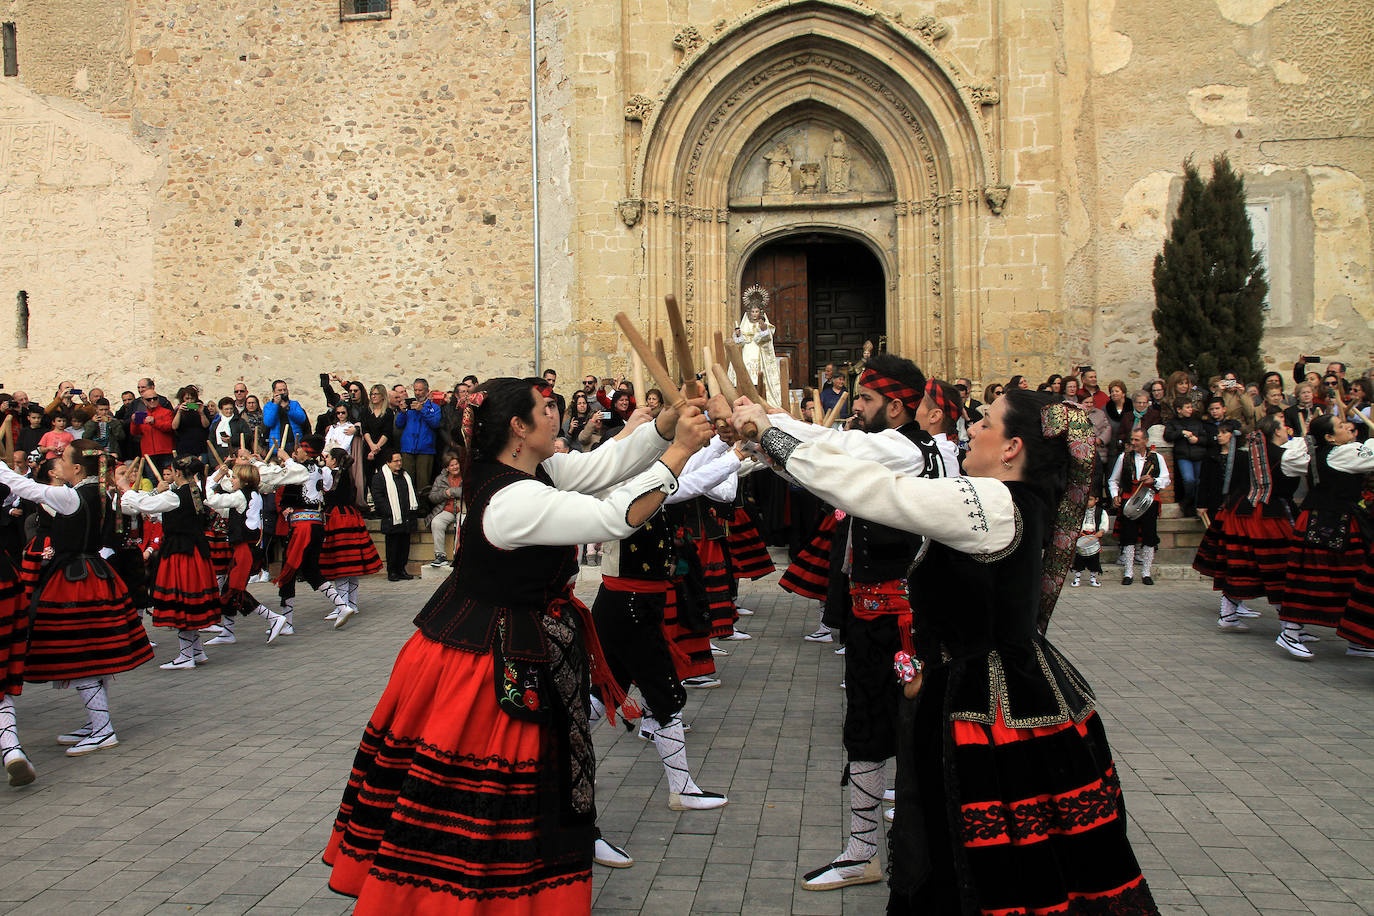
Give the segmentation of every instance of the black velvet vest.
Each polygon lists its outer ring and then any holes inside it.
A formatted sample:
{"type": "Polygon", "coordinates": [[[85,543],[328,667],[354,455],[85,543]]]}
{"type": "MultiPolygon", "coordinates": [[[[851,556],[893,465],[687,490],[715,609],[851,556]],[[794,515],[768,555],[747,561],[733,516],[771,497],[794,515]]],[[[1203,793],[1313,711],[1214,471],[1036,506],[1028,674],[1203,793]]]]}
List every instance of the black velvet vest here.
{"type": "MultiPolygon", "coordinates": [[[[851,582],[873,584],[905,578],[908,570],[923,540],[920,536],[888,527],[854,516],[850,529],[851,559],[851,582]]],[[[902,425],[897,431],[910,440],[922,454],[924,461],[923,477],[936,478],[943,476],[943,463],[936,444],[931,436],[913,422],[902,425]]]]}
{"type": "Polygon", "coordinates": [[[668,517],[674,526],[681,526],[691,540],[720,539],[728,536],[728,521],[733,515],[732,507],[726,504],[717,502],[704,496],[698,496],[668,508],[668,517]]]}
{"type": "Polygon", "coordinates": [[[1311,486],[1301,508],[1308,512],[1321,511],[1350,512],[1361,496],[1362,476],[1333,469],[1327,464],[1332,447],[1320,445],[1311,459],[1311,466],[1315,471],[1316,483],[1311,486]]]}
{"type": "Polygon", "coordinates": [[[667,519],[664,510],[659,510],[642,526],[616,544],[617,558],[614,572],[602,571],[623,578],[650,581],[667,581],[672,575],[676,566],[677,559],[673,541],[673,527],[667,519]]]}
{"type": "MultiPolygon", "coordinates": [[[[566,593],[568,584],[578,571],[575,549],[570,546],[532,546],[503,551],[486,541],[482,522],[492,498],[506,486],[531,478],[527,474],[497,462],[483,462],[473,465],[469,484],[471,492],[452,574],[420,612],[414,623],[429,638],[450,647],[483,655],[498,648],[503,658],[527,662],[547,662],[550,654],[540,618],[547,608],[566,593]],[[499,647],[495,640],[504,631],[499,647]]],[[[534,478],[547,485],[552,483],[541,466],[534,478]]]]}
{"type": "Polygon", "coordinates": [[[914,640],[916,653],[932,670],[949,667],[945,716],[992,725],[999,705],[1009,726],[1034,727],[1081,720],[1093,707],[1093,696],[1085,681],[1037,631],[1043,552],[1049,519],[1043,503],[1020,482],[1008,483],[1021,525],[1011,545],[994,555],[969,555],[935,542],[910,577],[910,591],[915,597],[914,640]]]}
{"type": "Polygon", "coordinates": [[[55,555],[85,555],[96,554],[104,545],[113,528],[112,509],[102,511],[105,497],[102,489],[97,483],[82,483],[75,488],[81,504],[79,509],[71,515],[58,515],[51,517],[49,528],[55,555]]]}

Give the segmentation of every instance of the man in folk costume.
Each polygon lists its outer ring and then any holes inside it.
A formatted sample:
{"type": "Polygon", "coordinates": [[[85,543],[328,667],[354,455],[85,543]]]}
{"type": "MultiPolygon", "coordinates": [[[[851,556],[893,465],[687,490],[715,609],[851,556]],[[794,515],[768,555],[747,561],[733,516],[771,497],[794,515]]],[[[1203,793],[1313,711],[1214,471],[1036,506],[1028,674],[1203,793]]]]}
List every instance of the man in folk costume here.
{"type": "MultiPolygon", "coordinates": [[[[1139,486],[1149,487],[1157,492],[1167,488],[1171,482],[1167,465],[1148,444],[1147,434],[1143,428],[1138,428],[1131,433],[1130,449],[1119,456],[1108,481],[1108,490],[1118,510],[1129,500],[1139,486]]],[[[1157,532],[1160,504],[1155,499],[1142,515],[1135,519],[1127,518],[1124,512],[1119,515],[1118,532],[1124,565],[1122,585],[1130,585],[1133,580],[1135,559],[1138,545],[1142,567],[1142,582],[1147,585],[1154,584],[1151,576],[1153,559],[1160,540],[1157,532]]]]}
{"type": "Polygon", "coordinates": [[[323,444],[322,437],[308,436],[301,438],[291,457],[280,466],[266,465],[259,468],[262,490],[276,490],[278,511],[288,516],[289,538],[280,573],[273,583],[278,584],[282,613],[288,623],[280,631],[284,636],[293,634],[292,618],[296,592],[296,580],[302,579],[329,598],[337,615],[333,627],[340,628],[353,613],[346,596],[325,579],[319,567],[319,557],[325,534],[323,510],[324,488],[322,472],[318,460],[323,444]]]}
{"type": "MultiPolygon", "coordinates": [[[[831,574],[849,575],[849,609],[844,621],[846,708],[844,731],[851,813],[849,837],[845,850],[832,863],[805,874],[803,888],[825,890],[883,880],[877,859],[878,811],[886,790],[885,761],[896,756],[900,689],[890,670],[894,653],[910,649],[911,601],[907,595],[906,577],[923,539],[850,515],[842,563],[831,565],[831,574]]],[[[797,422],[780,413],[769,416],[777,427],[803,441],[825,438],[855,458],[871,459],[908,476],[943,477],[944,461],[933,438],[918,425],[916,417],[927,391],[926,377],[912,361],[881,352],[872,356],[858,382],[855,401],[863,430],[837,431],[797,422]]]]}
{"type": "Polygon", "coordinates": [[[917,424],[934,439],[944,464],[944,476],[956,477],[961,475],[958,427],[964,416],[959,392],[949,383],[936,379],[929,379],[916,418],[917,424]]]}

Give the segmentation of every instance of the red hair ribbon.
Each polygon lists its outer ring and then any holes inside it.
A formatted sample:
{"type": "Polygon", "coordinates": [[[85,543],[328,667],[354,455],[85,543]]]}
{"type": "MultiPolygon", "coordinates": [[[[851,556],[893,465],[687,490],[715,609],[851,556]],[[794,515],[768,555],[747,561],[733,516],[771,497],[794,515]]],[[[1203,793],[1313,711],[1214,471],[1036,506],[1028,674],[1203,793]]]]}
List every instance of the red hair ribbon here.
{"type": "Polygon", "coordinates": [[[900,401],[909,411],[914,413],[918,409],[921,398],[921,394],[900,382],[870,369],[866,368],[859,377],[858,384],[877,392],[887,398],[900,401]]]}
{"type": "Polygon", "coordinates": [[[933,401],[936,407],[943,411],[946,417],[957,419],[963,416],[962,408],[957,402],[949,400],[943,387],[933,378],[926,383],[925,395],[933,401]]]}

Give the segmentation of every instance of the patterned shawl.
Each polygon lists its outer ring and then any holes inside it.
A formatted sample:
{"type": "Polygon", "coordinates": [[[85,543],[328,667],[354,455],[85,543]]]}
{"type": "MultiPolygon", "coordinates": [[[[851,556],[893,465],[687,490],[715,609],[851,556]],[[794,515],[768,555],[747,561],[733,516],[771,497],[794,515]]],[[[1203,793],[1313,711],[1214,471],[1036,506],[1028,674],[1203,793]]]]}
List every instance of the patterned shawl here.
{"type": "Polygon", "coordinates": [[[1044,554],[1038,626],[1042,634],[1046,631],[1073,557],[1075,545],[1090,490],[1095,459],[1095,433],[1087,413],[1081,406],[1057,401],[1041,409],[1042,432],[1045,438],[1065,437],[1071,458],[1066,489],[1056,509],[1051,540],[1044,554]]]}

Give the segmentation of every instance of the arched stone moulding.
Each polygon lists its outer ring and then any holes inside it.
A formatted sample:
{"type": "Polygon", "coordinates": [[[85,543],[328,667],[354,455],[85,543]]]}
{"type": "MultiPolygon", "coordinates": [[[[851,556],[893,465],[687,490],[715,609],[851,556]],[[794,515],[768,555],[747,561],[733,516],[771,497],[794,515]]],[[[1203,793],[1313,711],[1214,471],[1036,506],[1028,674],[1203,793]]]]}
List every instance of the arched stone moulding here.
{"type": "MultiPolygon", "coordinates": [[[[693,48],[648,113],[621,217],[643,235],[647,277],[641,311],[658,334],[664,293],[677,293],[698,348],[711,331],[732,326],[741,261],[759,240],[742,238],[741,215],[729,211],[730,180],[742,149],[773,121],[799,106],[862,124],[890,168],[893,181],[889,239],[882,239],[816,211],[795,210],[795,230],[840,231],[863,237],[880,255],[888,274],[887,324],[891,348],[920,362],[929,372],[977,374],[979,221],[988,216],[982,202],[1001,210],[1000,175],[981,108],[996,103],[996,90],[975,81],[930,42],[944,33],[939,28],[907,26],[847,0],[799,0],[760,7],[693,48]]],[[[773,223],[759,232],[776,238],[788,234],[773,223]]]]}

